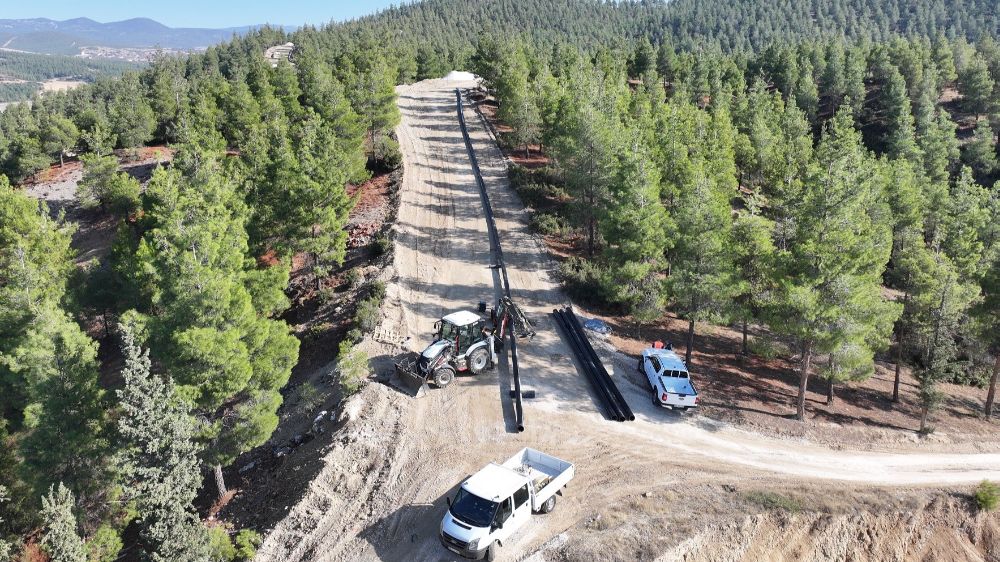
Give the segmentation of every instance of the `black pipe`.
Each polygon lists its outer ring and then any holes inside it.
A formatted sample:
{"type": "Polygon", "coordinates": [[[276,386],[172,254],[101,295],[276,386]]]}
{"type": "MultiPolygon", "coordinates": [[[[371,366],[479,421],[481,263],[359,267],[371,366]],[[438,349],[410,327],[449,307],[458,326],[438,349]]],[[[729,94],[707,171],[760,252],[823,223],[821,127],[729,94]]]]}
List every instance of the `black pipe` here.
{"type": "Polygon", "coordinates": [[[616,411],[619,421],[623,421],[627,420],[630,413],[625,411],[615,397],[613,383],[609,377],[603,375],[604,371],[602,366],[598,360],[596,363],[586,349],[589,344],[585,335],[571,316],[568,307],[563,312],[564,320],[570,328],[577,341],[577,345],[583,358],[583,360],[590,364],[594,374],[594,378],[606,394],[608,401],[612,408],[616,411]]]}
{"type": "Polygon", "coordinates": [[[584,349],[584,344],[579,333],[573,327],[571,320],[564,310],[556,310],[554,313],[568,339],[572,349],[603,406],[608,413],[608,417],[616,421],[625,421],[626,415],[620,410],[609,389],[602,379],[599,372],[584,349]]]}
{"type": "Polygon", "coordinates": [[[635,417],[620,391],[601,361],[586,335],[582,324],[571,308],[566,307],[566,315],[577,329],[584,342],[583,346],[586,353],[600,373],[601,377],[607,384],[615,402],[626,418],[630,421],[634,421],[635,417]]]}
{"type": "MultiPolygon", "coordinates": [[[[509,281],[493,213],[485,183],[483,181],[477,157],[469,135],[464,117],[463,102],[460,88],[455,88],[457,107],[460,126],[473,169],[474,176],[478,185],[486,217],[489,238],[495,263],[493,265],[499,269],[501,273],[502,285],[501,289],[507,297],[511,297],[509,281]]],[[[510,342],[512,373],[514,388],[515,423],[518,431],[524,432],[524,424],[521,387],[519,376],[517,354],[516,337],[512,329],[510,335],[510,342]]]]}
{"type": "Polygon", "coordinates": [[[596,372],[585,355],[574,335],[568,320],[564,315],[562,310],[557,309],[552,312],[558,324],[565,335],[572,352],[577,358],[584,375],[594,392],[600,406],[604,411],[609,420],[621,421],[620,413],[616,411],[605,388],[604,389],[600,383],[596,372]]]}

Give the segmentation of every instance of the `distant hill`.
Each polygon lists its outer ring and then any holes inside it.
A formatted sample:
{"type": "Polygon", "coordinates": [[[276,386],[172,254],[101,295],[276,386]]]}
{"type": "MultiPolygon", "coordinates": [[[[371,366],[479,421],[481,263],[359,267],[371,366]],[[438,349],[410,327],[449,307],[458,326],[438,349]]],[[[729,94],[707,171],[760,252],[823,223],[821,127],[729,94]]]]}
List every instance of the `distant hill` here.
{"type": "Polygon", "coordinates": [[[138,18],[114,22],[102,23],[86,18],[78,18],[62,21],[57,21],[45,18],[30,19],[0,19],[0,48],[47,54],[76,55],[84,47],[141,48],[161,47],[166,49],[193,50],[203,48],[229,40],[234,35],[242,35],[260,26],[248,26],[219,29],[184,28],[172,28],[148,18],[138,18]]]}
{"type": "Polygon", "coordinates": [[[971,40],[986,34],[997,35],[1000,30],[998,0],[637,0],[612,2],[603,0],[428,0],[391,7],[375,14],[330,27],[332,31],[349,37],[369,34],[430,47],[453,57],[484,31],[526,35],[542,44],[564,41],[587,46],[616,45],[645,36],[655,41],[668,40],[676,47],[697,48],[717,46],[727,51],[759,49],[775,41],[792,41],[830,35],[858,39],[882,40],[895,34],[935,36],[940,32],[950,37],[964,36],[971,40]]]}

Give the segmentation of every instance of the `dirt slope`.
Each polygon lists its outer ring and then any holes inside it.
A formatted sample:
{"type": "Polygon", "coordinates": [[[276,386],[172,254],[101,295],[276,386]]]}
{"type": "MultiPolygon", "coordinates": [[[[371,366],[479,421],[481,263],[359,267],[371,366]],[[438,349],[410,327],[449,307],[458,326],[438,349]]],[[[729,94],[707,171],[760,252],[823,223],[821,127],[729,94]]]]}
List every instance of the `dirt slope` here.
{"type": "MultiPolygon", "coordinates": [[[[605,422],[547,313],[563,302],[544,250],[527,230],[523,208],[508,186],[502,157],[473,110],[467,108],[466,117],[494,206],[514,295],[537,325],[538,337],[519,347],[523,385],[537,391],[537,399],[525,401],[525,433],[513,432],[507,365],[479,378],[461,377],[446,390],[433,390],[422,399],[412,399],[382,384],[372,384],[348,402],[339,434],[325,455],[325,466],[302,500],[266,538],[257,558],[262,561],[403,560],[452,560],[436,541],[437,528],[454,485],[489,461],[502,459],[528,445],[577,463],[577,475],[552,515],[537,518],[502,548],[502,559],[515,560],[535,551],[544,543],[578,524],[598,506],[615,505],[655,487],[696,485],[720,481],[769,481],[774,478],[839,479],[862,485],[968,483],[987,478],[1000,479],[1000,455],[880,455],[835,451],[802,443],[770,439],[691,416],[682,417],[652,407],[645,388],[623,379],[619,385],[637,415],[636,423],[605,422]]],[[[405,174],[396,229],[395,270],[389,282],[383,322],[369,346],[376,367],[384,372],[403,349],[418,350],[427,343],[434,321],[446,312],[474,308],[478,301],[494,301],[496,286],[480,199],[456,117],[454,88],[473,84],[435,80],[398,88],[402,121],[397,131],[404,156],[405,174]]]]}

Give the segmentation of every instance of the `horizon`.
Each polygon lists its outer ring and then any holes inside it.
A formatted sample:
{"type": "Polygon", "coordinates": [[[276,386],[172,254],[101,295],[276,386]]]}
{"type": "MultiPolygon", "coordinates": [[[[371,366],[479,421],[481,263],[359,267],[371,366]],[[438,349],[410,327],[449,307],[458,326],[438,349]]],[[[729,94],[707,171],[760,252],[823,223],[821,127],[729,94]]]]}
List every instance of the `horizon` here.
{"type": "Polygon", "coordinates": [[[281,5],[261,0],[243,2],[230,0],[208,3],[192,0],[178,0],[169,5],[137,5],[117,0],[90,2],[84,8],[72,0],[37,0],[29,4],[5,7],[3,18],[12,20],[43,19],[62,21],[84,18],[103,24],[136,19],[150,19],[171,28],[196,28],[209,29],[232,28],[269,24],[275,26],[298,27],[305,25],[321,25],[331,22],[345,21],[372,14],[394,5],[400,5],[408,2],[381,0],[359,2],[348,0],[335,0],[328,2],[308,0],[281,5]]]}

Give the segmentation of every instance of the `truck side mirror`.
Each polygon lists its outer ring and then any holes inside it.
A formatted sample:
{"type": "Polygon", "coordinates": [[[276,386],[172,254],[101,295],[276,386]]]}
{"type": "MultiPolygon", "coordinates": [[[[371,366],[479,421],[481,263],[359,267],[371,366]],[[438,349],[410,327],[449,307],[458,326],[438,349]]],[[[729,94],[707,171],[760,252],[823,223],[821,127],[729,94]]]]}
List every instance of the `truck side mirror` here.
{"type": "Polygon", "coordinates": [[[446,502],[449,508],[449,510],[452,506],[452,502],[449,496],[446,496],[446,502]]]}

